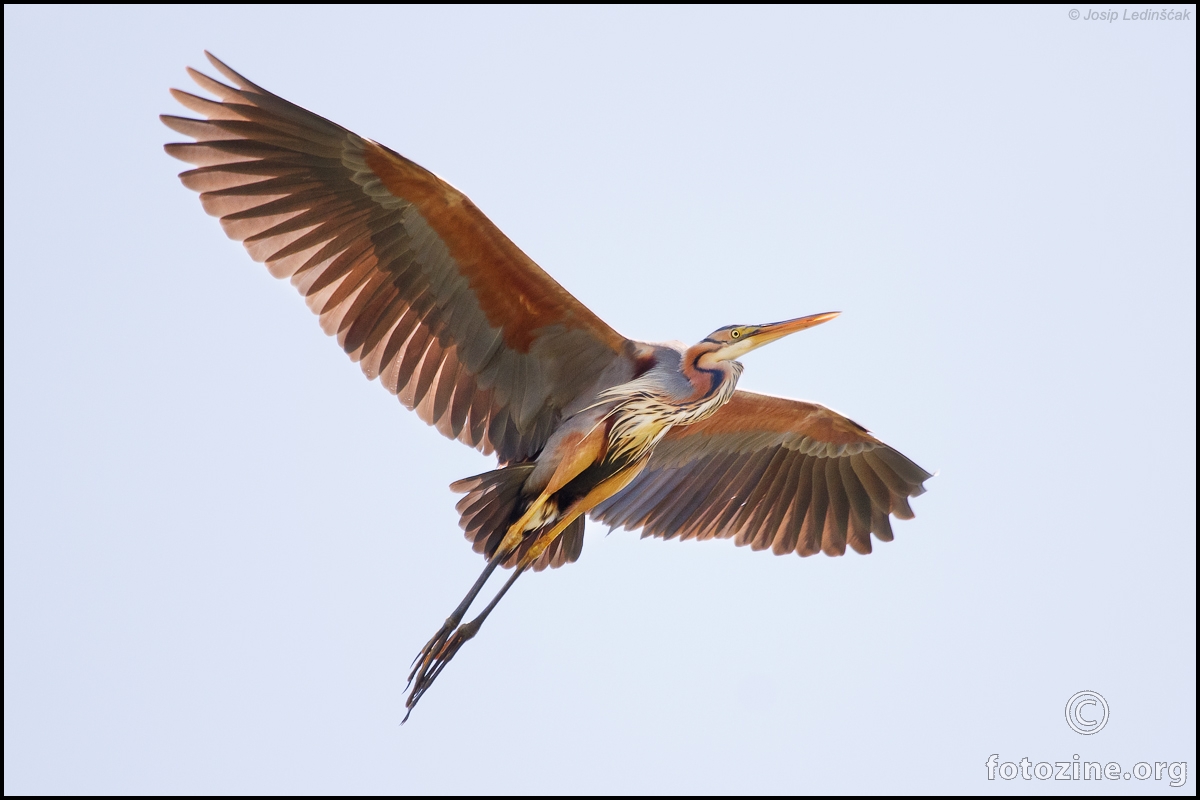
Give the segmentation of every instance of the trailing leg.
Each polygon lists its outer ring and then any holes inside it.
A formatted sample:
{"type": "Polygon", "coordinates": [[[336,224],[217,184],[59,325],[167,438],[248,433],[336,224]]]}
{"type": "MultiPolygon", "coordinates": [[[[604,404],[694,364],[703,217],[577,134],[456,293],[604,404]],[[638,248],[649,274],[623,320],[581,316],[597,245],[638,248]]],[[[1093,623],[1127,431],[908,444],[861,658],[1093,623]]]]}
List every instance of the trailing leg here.
{"type": "Polygon", "coordinates": [[[478,616],[466,624],[457,624],[496,566],[508,559],[520,546],[523,536],[519,534],[529,518],[528,512],[512,526],[472,590],[439,631],[418,655],[409,678],[410,693],[405,705],[408,710],[404,718],[405,722],[412,710],[437,677],[462,646],[473,637],[498,603],[520,576],[578,515],[577,513],[562,517],[549,526],[525,535],[537,536],[522,555],[511,576],[478,616]]]}
{"type": "Polygon", "coordinates": [[[419,674],[424,672],[431,657],[440,650],[448,638],[459,625],[463,617],[497,567],[502,563],[507,554],[497,553],[487,564],[480,576],[459,605],[446,620],[441,628],[429,641],[413,661],[408,681],[410,686],[416,678],[421,683],[419,674]]]}
{"type": "MultiPolygon", "coordinates": [[[[484,621],[508,590],[520,576],[524,570],[524,566],[518,566],[497,594],[477,617],[469,622],[458,626],[448,637],[442,639],[437,651],[429,651],[429,644],[418,658],[422,659],[422,667],[405,705],[408,710],[402,722],[406,721],[417,703],[452,658],[465,643],[475,636],[484,621]]],[[[409,681],[411,686],[418,670],[414,669],[409,681]]]]}

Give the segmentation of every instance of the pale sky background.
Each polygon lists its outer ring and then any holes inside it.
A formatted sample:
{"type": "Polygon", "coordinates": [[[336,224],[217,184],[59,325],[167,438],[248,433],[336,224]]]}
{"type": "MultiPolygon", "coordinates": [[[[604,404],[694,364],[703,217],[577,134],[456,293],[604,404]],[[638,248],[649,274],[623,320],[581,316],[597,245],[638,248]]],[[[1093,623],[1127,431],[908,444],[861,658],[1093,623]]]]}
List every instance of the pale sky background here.
{"type": "Polygon", "coordinates": [[[237,792],[456,793],[1195,792],[1196,8],[1187,22],[1071,21],[1068,6],[1021,8],[5,8],[4,467],[4,792],[237,792]],[[158,123],[206,47],[271,91],[404,153],[459,186],[525,251],[616,329],[635,338],[697,340],[716,327],[840,309],[841,319],[748,356],[742,387],[819,401],[850,415],[937,475],[893,541],[868,556],[780,558],[719,542],[661,542],[591,524],[580,562],[523,578],[401,728],[406,667],[483,567],[461,536],[448,483],[493,463],[429,429],[343,356],[288,284],[274,280],[205,215],[161,144],[181,139],[158,123]],[[1188,761],[1188,783],[987,781],[986,758],[1009,760],[1188,761]],[[1063,704],[1084,688],[1102,693],[1112,709],[1106,729],[1086,738],[1066,727],[1063,704]]]}

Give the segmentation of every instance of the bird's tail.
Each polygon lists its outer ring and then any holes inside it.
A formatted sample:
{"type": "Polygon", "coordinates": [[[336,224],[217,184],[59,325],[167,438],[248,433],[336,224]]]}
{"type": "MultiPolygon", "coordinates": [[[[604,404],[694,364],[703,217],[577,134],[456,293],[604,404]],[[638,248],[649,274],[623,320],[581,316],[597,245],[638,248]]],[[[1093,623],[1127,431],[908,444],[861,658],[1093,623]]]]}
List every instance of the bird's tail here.
{"type": "MultiPolygon", "coordinates": [[[[516,464],[451,483],[450,490],[466,494],[455,507],[460,512],[460,525],[475,552],[491,558],[513,522],[518,519],[528,506],[529,498],[522,493],[525,482],[534,468],[534,464],[516,464]]],[[[574,520],[531,566],[537,572],[549,567],[555,568],[577,560],[582,548],[585,518],[581,516],[574,520]]],[[[537,537],[529,536],[525,543],[507,558],[503,566],[513,567],[537,537]]]]}

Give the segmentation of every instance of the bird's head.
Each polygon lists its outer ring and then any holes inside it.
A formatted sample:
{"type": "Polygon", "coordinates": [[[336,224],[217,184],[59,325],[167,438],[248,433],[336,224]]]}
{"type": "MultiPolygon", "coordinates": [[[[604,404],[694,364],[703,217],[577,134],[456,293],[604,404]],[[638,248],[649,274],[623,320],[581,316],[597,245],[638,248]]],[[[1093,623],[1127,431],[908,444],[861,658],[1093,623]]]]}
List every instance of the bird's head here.
{"type": "Polygon", "coordinates": [[[723,327],[715,331],[695,346],[704,350],[704,354],[710,361],[732,361],[753,350],[790,334],[824,323],[838,316],[841,312],[828,312],[780,322],[758,325],[737,325],[723,327]]]}

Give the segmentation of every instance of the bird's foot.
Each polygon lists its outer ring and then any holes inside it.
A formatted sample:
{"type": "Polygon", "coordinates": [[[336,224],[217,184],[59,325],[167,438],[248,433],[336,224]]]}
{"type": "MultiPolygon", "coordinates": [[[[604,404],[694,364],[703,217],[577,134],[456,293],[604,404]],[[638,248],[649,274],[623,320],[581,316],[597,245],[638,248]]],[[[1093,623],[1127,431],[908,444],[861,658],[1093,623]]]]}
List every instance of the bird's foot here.
{"type": "Polygon", "coordinates": [[[441,648],[459,625],[460,618],[452,616],[445,621],[440,629],[427,643],[410,665],[412,669],[409,676],[407,689],[413,682],[421,666],[427,661],[430,654],[435,653],[441,648]]]}
{"type": "Polygon", "coordinates": [[[480,625],[480,619],[459,626],[455,629],[450,618],[441,629],[427,644],[414,660],[406,689],[411,686],[412,690],[405,704],[408,710],[402,723],[406,721],[419,700],[464,643],[474,637],[480,625]]]}

